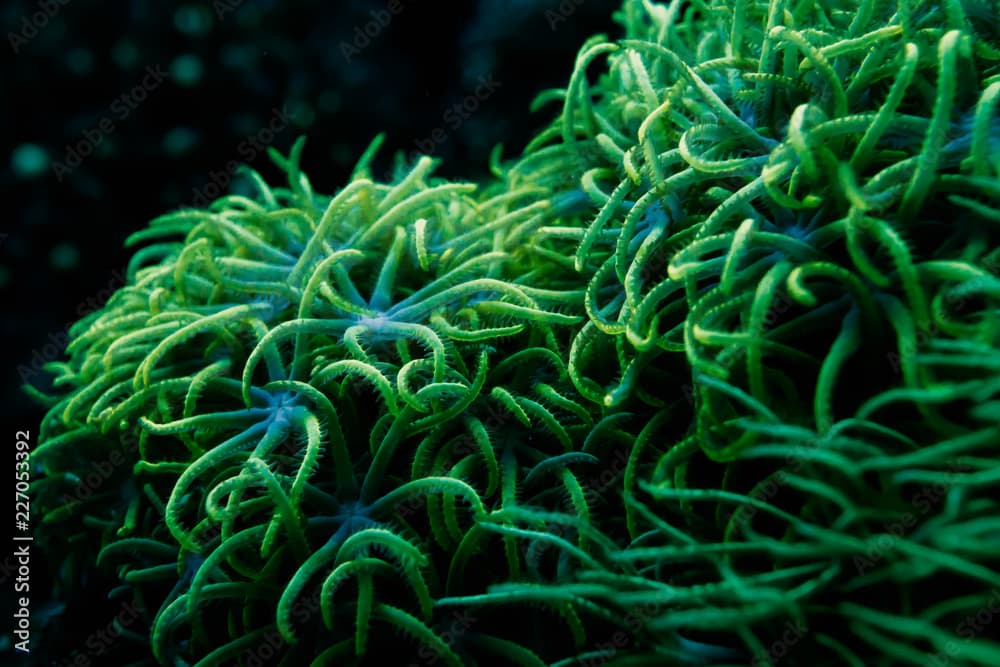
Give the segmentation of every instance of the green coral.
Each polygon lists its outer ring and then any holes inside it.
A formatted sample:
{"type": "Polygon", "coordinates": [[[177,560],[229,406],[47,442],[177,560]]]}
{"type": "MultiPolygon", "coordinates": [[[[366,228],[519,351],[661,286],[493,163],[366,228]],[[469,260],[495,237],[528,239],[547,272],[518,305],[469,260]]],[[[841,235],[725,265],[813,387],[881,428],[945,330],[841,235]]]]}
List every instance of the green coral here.
{"type": "Polygon", "coordinates": [[[493,181],[481,186],[435,179],[431,158],[400,166],[391,184],[371,179],[372,143],[345,187],[331,197],[316,194],[298,165],[304,142],[273,158],[288,175],[288,187],[272,188],[252,171],[257,197],[225,196],[205,210],[171,212],[136,234],[127,287],[73,328],[68,362],[51,364],[58,389],[33,459],[46,471],[34,492],[48,513],[39,538],[75,535],[66,573],[83,571],[99,543],[98,566],[116,566],[126,595],[148,610],[139,637],[161,664],[238,664],[271,636],[282,664],[380,663],[397,650],[448,664],[699,664],[924,665],[936,658],[983,667],[1000,663],[1000,646],[967,620],[995,602],[1000,586],[997,445],[1000,440],[1000,119],[1000,46],[983,27],[987,6],[969,2],[627,2],[617,15],[625,38],[584,44],[567,88],[542,93],[535,106],[558,102],[563,109],[515,161],[492,160],[493,181]],[[112,477],[121,489],[66,505],[65,489],[90,462],[112,453],[129,462],[112,477]],[[452,632],[456,612],[472,621],[452,632]]]}

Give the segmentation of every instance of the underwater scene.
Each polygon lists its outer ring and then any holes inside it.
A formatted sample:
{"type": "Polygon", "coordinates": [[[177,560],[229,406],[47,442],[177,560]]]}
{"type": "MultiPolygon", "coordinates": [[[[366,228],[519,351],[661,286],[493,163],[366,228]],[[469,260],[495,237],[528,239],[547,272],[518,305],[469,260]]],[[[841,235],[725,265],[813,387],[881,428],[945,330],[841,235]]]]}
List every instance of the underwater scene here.
{"type": "Polygon", "coordinates": [[[15,486],[0,567],[0,664],[63,667],[379,667],[1000,667],[1000,0],[472,0],[456,4],[414,0],[183,0],[14,0],[0,9],[7,45],[0,88],[9,135],[0,182],[15,206],[0,235],[0,275],[8,356],[3,407],[15,486]]]}

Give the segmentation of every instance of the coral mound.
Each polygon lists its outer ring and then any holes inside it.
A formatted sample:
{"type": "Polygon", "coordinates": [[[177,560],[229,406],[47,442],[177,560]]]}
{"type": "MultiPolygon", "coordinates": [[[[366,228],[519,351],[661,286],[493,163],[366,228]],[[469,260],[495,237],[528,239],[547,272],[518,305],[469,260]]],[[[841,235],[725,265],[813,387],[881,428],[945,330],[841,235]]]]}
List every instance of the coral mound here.
{"type": "Polygon", "coordinates": [[[298,167],[303,141],[273,160],[287,173],[287,187],[272,187],[252,171],[256,197],[225,196],[205,209],[170,212],[134,235],[127,287],[72,329],[67,362],[50,364],[59,393],[51,402],[34,460],[47,473],[34,490],[47,515],[38,539],[63,546],[67,583],[96,563],[123,582],[112,593],[144,610],[141,626],[128,632],[160,664],[674,665],[998,665],[1000,649],[988,622],[1000,608],[999,494],[1000,422],[1000,44],[984,26],[985,3],[959,2],[627,2],[616,15],[626,35],[584,44],[566,88],[542,93],[535,106],[562,105],[552,123],[513,161],[494,154],[489,184],[452,183],[433,177],[434,160],[399,165],[389,184],[372,180],[373,144],[341,191],[318,195],[298,167]],[[66,502],[77,474],[113,456],[118,462],[97,495],[66,502]]]}

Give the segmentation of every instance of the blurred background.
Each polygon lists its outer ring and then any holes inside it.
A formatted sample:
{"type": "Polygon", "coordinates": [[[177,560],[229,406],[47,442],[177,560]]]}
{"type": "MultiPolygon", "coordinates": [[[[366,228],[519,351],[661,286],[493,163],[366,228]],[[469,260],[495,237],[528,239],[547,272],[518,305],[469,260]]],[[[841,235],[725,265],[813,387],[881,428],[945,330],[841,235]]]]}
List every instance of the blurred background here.
{"type": "MultiPolygon", "coordinates": [[[[43,412],[20,391],[22,383],[49,386],[41,364],[62,358],[68,327],[122,286],[129,256],[122,241],[156,216],[181,207],[202,205],[223,193],[244,187],[233,174],[236,164],[250,164],[274,184],[284,178],[265,155],[268,146],[286,153],[297,136],[308,135],[303,164],[317,191],[329,194],[343,185],[359,155],[379,131],[388,135],[372,173],[386,178],[398,151],[412,159],[421,152],[444,159],[437,174],[469,180],[485,176],[490,148],[503,142],[505,157],[514,157],[558,109],[552,105],[533,115],[528,106],[538,91],[566,85],[579,45],[594,33],[616,34],[610,18],[618,0],[472,0],[441,4],[428,0],[354,0],[278,2],[274,0],[203,0],[196,2],[154,2],[147,0],[12,0],[0,6],[3,30],[0,120],[0,187],[8,205],[0,230],[0,291],[3,297],[2,335],[6,352],[2,409],[10,431],[30,429],[34,441],[43,412]]],[[[60,555],[34,552],[32,563],[33,643],[44,643],[26,662],[12,660],[8,623],[0,633],[0,662],[7,664],[126,664],[106,653],[99,631],[122,610],[95,592],[109,589],[108,582],[87,582],[96,594],[64,603],[52,601],[45,572],[60,555]],[[80,619],[94,619],[93,627],[80,627],[80,619]]],[[[13,595],[11,559],[0,562],[0,600],[13,595]]]]}
{"type": "Polygon", "coordinates": [[[397,150],[412,158],[418,151],[444,158],[437,174],[466,179],[484,176],[491,146],[503,142],[505,157],[515,156],[557,108],[529,113],[530,100],[542,89],[565,86],[579,45],[595,32],[614,33],[610,17],[619,2],[610,0],[478,0],[441,4],[426,0],[356,0],[280,2],[273,0],[205,0],[179,3],[142,0],[15,0],[0,7],[4,38],[0,87],[3,159],[0,181],[8,206],[0,232],[0,287],[5,305],[2,334],[9,352],[4,377],[4,421],[20,428],[36,426],[42,414],[18,390],[24,382],[45,386],[41,364],[60,357],[68,325],[103,303],[122,284],[129,255],[122,247],[124,239],[156,216],[179,207],[199,205],[242,185],[232,171],[237,163],[250,164],[274,184],[283,178],[265,154],[270,145],[285,154],[297,136],[308,135],[303,164],[317,191],[328,193],[343,185],[357,157],[380,130],[388,133],[374,175],[387,175],[397,150]]]}

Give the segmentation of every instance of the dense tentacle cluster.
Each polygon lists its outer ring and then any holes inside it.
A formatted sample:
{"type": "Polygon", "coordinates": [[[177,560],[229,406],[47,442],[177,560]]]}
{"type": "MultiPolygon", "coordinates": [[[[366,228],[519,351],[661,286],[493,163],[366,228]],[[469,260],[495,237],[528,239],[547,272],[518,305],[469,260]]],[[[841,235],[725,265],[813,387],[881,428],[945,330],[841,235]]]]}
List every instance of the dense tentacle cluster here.
{"type": "MultiPolygon", "coordinates": [[[[597,211],[584,227],[541,229],[589,280],[585,305],[589,320],[574,340],[570,360],[578,390],[590,400],[640,414],[625,485],[627,542],[602,571],[581,574],[580,595],[620,610],[658,604],[647,626],[654,633],[675,630],[734,640],[764,664],[780,623],[791,619],[811,628],[806,639],[850,664],[871,664],[874,652],[893,664],[922,664],[944,649],[964,617],[987,607],[1000,578],[991,531],[998,527],[994,466],[1000,437],[996,374],[1000,337],[997,216],[1000,149],[996,105],[1000,83],[997,45],[978,39],[965,3],[735,3],[675,3],[625,5],[626,39],[592,42],[582,50],[568,88],[550,95],[564,100],[563,113],[532,147],[535,152],[510,172],[517,183],[558,161],[571,177],[553,187],[580,188],[597,211]],[[608,69],[593,85],[587,72],[603,57],[608,69]],[[676,436],[661,425],[683,421],[686,402],[691,417],[676,436]],[[668,581],[663,570],[682,578],[684,586],[668,581]],[[735,631],[714,632],[722,621],[735,631]]],[[[977,634],[962,651],[968,664],[988,664],[1000,658],[1000,647],[977,634]]]]}
{"type": "MultiPolygon", "coordinates": [[[[152,612],[148,620],[153,656],[163,662],[236,659],[254,638],[275,630],[290,647],[327,630],[331,646],[352,638],[350,650],[364,654],[372,618],[396,625],[419,640],[433,636],[432,581],[445,579],[450,560],[431,557],[474,544],[468,533],[502,494],[511,502],[521,479],[553,450],[571,449],[572,435],[559,421],[566,410],[589,417],[572,390],[557,350],[566,344],[562,330],[583,320],[567,305],[580,295],[518,283],[511,274],[510,236],[531,225],[552,206],[531,189],[472,199],[476,185],[429,181],[432,160],[422,159],[392,187],[373,183],[362,162],[350,184],[330,199],[316,196],[297,169],[301,141],[288,159],[272,156],[288,171],[290,187],[272,190],[259,179],[258,198],[226,197],[207,211],[183,211],[158,219],[129,242],[157,241],[137,252],[126,287],[98,315],[78,325],[59,382],[80,388],[55,404],[36,459],[53,474],[89,443],[106,448],[124,433],[138,431],[136,446],[122,455],[133,465],[131,484],[139,488],[117,526],[121,507],[105,507],[102,563],[136,553],[119,571],[152,612]],[[539,440],[531,448],[497,442],[508,417],[539,440]],[[549,365],[525,379],[510,362],[519,357],[549,365]],[[302,596],[318,599],[319,613],[297,620],[302,596]],[[375,598],[374,584],[403,594],[375,598]],[[160,580],[180,577],[177,585],[161,591],[160,580]],[[529,194],[536,197],[530,206],[516,206],[529,194]]],[[[74,503],[49,516],[53,523],[82,509],[74,503]]],[[[510,551],[507,567],[520,569],[520,556],[510,551]]]]}
{"type": "MultiPolygon", "coordinates": [[[[73,328],[68,362],[53,364],[57,389],[35,458],[47,474],[35,488],[51,526],[101,545],[99,565],[118,568],[123,594],[141,601],[153,659],[163,664],[237,664],[273,634],[283,664],[377,662],[389,644],[375,638],[403,632],[413,653],[449,664],[778,664],[924,665],[935,655],[982,667],[1000,662],[1000,645],[960,625],[999,602],[997,464],[1000,435],[1000,46],[983,27],[983,8],[974,2],[627,2],[617,16],[626,36],[584,44],[566,88],[542,94],[536,104],[561,102],[561,113],[514,162],[492,164],[496,181],[482,187],[432,178],[433,160],[422,158],[387,185],[371,179],[366,152],[347,185],[330,198],[316,194],[298,167],[303,142],[275,161],[288,173],[288,187],[271,189],[256,173],[257,197],[224,196],[207,210],[169,213],[138,234],[127,287],[73,328]],[[91,461],[125,460],[84,503],[66,493],[91,461]]],[[[86,567],[83,549],[67,554],[68,568],[86,567]]]]}

